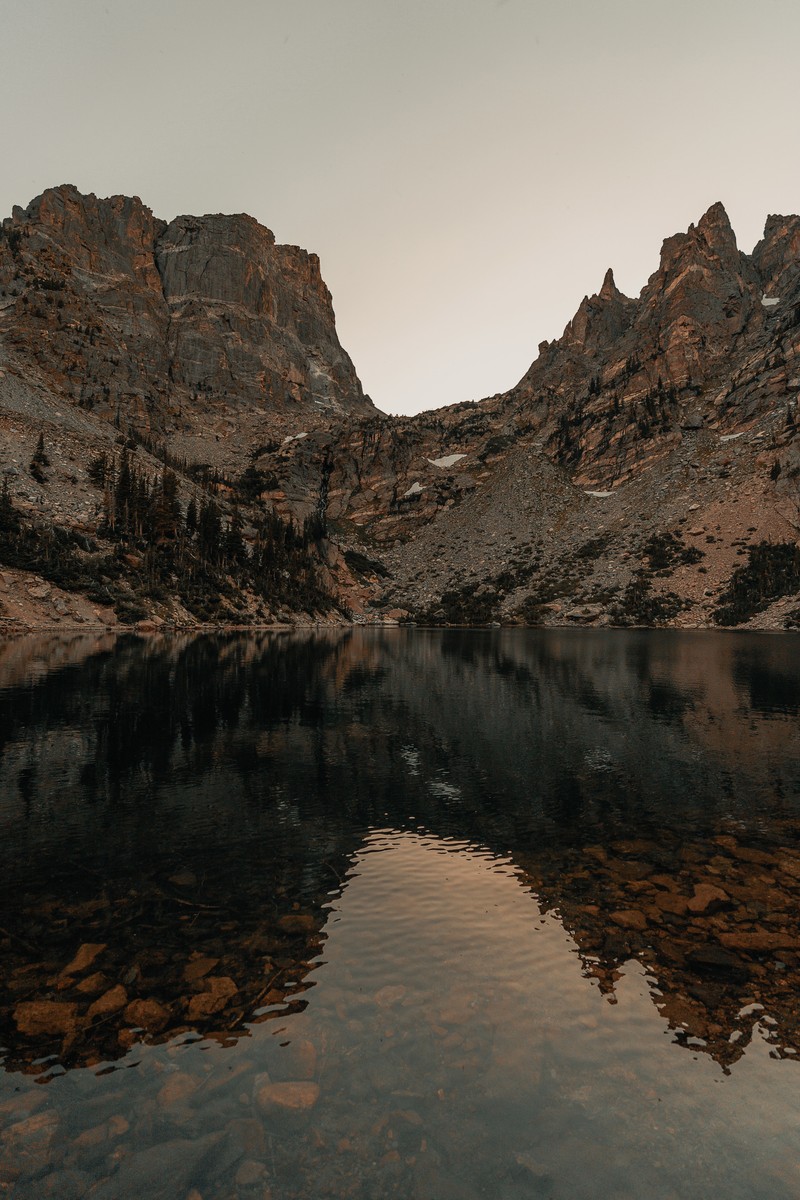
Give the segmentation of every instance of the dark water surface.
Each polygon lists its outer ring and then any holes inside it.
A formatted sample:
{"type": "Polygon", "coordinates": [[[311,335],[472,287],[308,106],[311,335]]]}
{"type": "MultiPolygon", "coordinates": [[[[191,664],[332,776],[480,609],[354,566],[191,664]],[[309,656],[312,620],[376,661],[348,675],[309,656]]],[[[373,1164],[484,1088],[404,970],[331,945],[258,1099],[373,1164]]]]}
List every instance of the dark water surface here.
{"type": "Polygon", "coordinates": [[[191,638],[36,637],[0,642],[0,1196],[69,1200],[250,1200],[346,1197],[424,1200],[726,1197],[777,1200],[800,1196],[800,637],[713,633],[390,630],[191,638]]]}

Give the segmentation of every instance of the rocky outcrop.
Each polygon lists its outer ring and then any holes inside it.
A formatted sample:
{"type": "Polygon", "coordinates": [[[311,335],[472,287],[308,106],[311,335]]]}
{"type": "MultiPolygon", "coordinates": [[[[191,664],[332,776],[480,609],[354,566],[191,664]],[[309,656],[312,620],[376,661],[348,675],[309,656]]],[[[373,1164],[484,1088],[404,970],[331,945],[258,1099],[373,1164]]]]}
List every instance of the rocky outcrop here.
{"type": "Polygon", "coordinates": [[[166,225],[137,198],[84,196],[71,185],[49,190],[4,222],[0,249],[0,332],[11,350],[51,388],[102,419],[171,446],[176,454],[203,461],[223,459],[216,446],[235,435],[235,455],[244,458],[250,445],[269,440],[287,422],[311,428],[334,417],[371,413],[351,361],[337,339],[330,294],[321,277],[318,258],[296,247],[277,245],[273,234],[248,216],[179,217],[166,225]]]}

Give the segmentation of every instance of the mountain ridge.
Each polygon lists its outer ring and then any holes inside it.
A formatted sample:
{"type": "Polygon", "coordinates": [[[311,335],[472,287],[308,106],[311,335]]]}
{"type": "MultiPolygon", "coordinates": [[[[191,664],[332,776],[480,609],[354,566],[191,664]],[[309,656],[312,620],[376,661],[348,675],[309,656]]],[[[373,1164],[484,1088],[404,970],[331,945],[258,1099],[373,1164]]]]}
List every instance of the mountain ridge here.
{"type": "MultiPolygon", "coordinates": [[[[741,252],[723,204],[716,202],[686,231],[664,239],[658,266],[635,299],[621,293],[609,268],[597,293],[584,297],[559,339],[545,343],[518,383],[506,393],[408,417],[387,417],[365,397],[351,360],[338,341],[331,298],[315,255],[276,243],[273,233],[245,214],[157,219],[138,198],[85,196],[68,185],[49,190],[1,224],[0,261],[0,421],[19,420],[18,443],[49,426],[74,440],[57,501],[51,483],[29,483],[18,452],[0,463],[17,504],[96,534],[100,508],[77,464],[82,440],[96,451],[122,439],[178,473],[179,508],[185,509],[202,475],[228,520],[243,520],[246,542],[265,512],[298,526],[317,520],[326,527],[314,553],[337,611],[359,620],[421,619],[440,623],[708,624],[735,610],[737,621],[779,627],[798,622],[800,565],[793,565],[799,527],[800,217],[771,215],[750,256],[741,252]],[[750,597],[732,602],[731,587],[750,597]]],[[[165,600],[159,610],[165,619],[190,618],[165,600]]]]}

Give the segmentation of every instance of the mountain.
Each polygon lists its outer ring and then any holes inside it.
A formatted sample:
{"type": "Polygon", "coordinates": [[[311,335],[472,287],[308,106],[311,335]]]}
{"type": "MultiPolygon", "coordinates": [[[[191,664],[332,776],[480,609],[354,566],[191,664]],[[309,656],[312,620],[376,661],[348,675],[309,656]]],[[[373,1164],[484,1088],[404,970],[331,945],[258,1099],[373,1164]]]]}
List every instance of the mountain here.
{"type": "Polygon", "coordinates": [[[0,458],[15,546],[0,552],[7,587],[25,604],[5,602],[6,618],[28,621],[153,617],[182,621],[287,619],[298,612],[359,620],[416,619],[437,623],[752,624],[778,628],[800,623],[800,436],[800,217],[770,216],[753,254],[742,254],[722,204],[662,245],[660,264],[636,299],[621,294],[609,269],[597,294],[584,298],[560,339],[546,344],[516,387],[503,394],[406,418],[387,417],[372,406],[337,338],[331,300],[314,254],[277,244],[269,231],[245,215],[157,219],[137,198],[84,196],[71,186],[46,192],[3,223],[0,251],[0,458]],[[213,503],[225,551],[200,562],[198,532],[183,528],[192,500],[197,514],[213,503]],[[72,567],[52,569],[30,540],[37,529],[70,542],[72,567]],[[139,506],[118,499],[124,455],[132,456],[139,506]],[[112,555],[101,594],[91,587],[92,555],[112,555]],[[274,561],[276,541],[293,539],[290,559],[274,561]],[[211,571],[196,595],[182,583],[211,571]],[[144,564],[151,546],[162,547],[159,563],[144,564]],[[52,585],[59,591],[31,599],[29,591],[52,585]],[[40,438],[48,467],[35,462],[40,438]]]}

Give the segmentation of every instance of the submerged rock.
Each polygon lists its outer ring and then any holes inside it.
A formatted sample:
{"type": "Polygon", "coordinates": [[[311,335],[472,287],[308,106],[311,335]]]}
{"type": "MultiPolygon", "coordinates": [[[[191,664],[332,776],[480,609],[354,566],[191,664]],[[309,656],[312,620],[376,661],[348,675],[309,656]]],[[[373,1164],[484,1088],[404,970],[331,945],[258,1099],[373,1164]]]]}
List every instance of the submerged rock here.
{"type": "Polygon", "coordinates": [[[83,943],[71,962],[63,968],[61,975],[66,977],[83,973],[88,967],[92,965],[102,952],[107,949],[106,943],[83,943]]]}
{"type": "Polygon", "coordinates": [[[317,1104],[320,1094],[319,1084],[309,1081],[292,1081],[288,1082],[264,1082],[256,1091],[254,1099],[257,1106],[264,1114],[301,1114],[309,1111],[317,1104]]]}
{"type": "Polygon", "coordinates": [[[170,1017],[170,1011],[153,998],[133,1000],[125,1009],[125,1020],[131,1025],[140,1027],[149,1033],[159,1032],[168,1024],[170,1017]]]}
{"type": "Polygon", "coordinates": [[[77,1020],[77,1004],[64,1001],[37,1000],[23,1002],[14,1009],[14,1019],[20,1033],[30,1038],[44,1035],[66,1035],[74,1030],[77,1020]]]}
{"type": "Polygon", "coordinates": [[[87,1015],[90,1019],[115,1013],[125,1008],[128,1003],[128,995],[123,985],[117,985],[102,995],[90,1005],[87,1015]]]}

